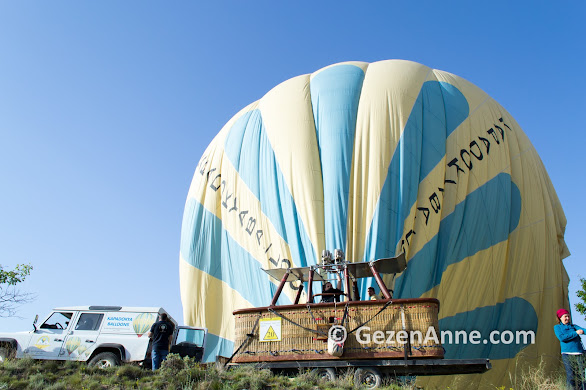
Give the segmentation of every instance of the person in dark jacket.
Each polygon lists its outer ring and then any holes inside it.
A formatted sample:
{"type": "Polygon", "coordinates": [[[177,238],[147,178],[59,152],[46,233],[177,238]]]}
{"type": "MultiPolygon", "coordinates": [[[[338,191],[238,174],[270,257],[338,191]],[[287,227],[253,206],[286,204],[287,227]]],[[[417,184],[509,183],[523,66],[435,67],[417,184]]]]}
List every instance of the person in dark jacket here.
{"type": "Polygon", "coordinates": [[[571,323],[570,315],[567,309],[559,309],[556,314],[559,322],[554,328],[555,335],[560,341],[562,359],[566,372],[566,379],[568,388],[573,389],[586,390],[586,384],[584,376],[584,348],[581,341],[581,337],[585,330],[579,326],[571,323]]]}
{"type": "Polygon", "coordinates": [[[332,283],[330,282],[326,282],[324,286],[323,293],[328,294],[330,294],[322,296],[321,302],[339,302],[340,300],[340,295],[344,295],[344,292],[339,288],[340,281],[338,284],[338,288],[333,288],[332,283]]]}
{"type": "Polygon", "coordinates": [[[148,337],[152,339],[152,348],[151,352],[152,360],[152,371],[157,370],[160,366],[162,361],[165,360],[169,352],[169,349],[175,327],[173,323],[169,321],[166,313],[159,313],[159,320],[153,324],[150,330],[147,334],[148,337]]]}

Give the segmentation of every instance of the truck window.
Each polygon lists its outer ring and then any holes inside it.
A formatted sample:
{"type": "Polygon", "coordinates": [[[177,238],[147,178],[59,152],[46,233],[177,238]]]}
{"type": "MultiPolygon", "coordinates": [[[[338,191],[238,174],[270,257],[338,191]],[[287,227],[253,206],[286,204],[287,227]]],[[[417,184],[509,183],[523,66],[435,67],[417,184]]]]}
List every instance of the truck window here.
{"type": "Polygon", "coordinates": [[[39,327],[42,329],[67,329],[68,326],[73,313],[69,312],[55,312],[39,327]]]}
{"type": "Polygon", "coordinates": [[[75,330],[90,330],[94,331],[99,329],[104,315],[103,313],[82,313],[76,325],[75,330]]]}
{"type": "Polygon", "coordinates": [[[183,342],[187,343],[194,344],[200,347],[203,347],[204,336],[205,334],[204,330],[200,329],[191,329],[179,328],[177,336],[176,344],[179,344],[183,342]]]}

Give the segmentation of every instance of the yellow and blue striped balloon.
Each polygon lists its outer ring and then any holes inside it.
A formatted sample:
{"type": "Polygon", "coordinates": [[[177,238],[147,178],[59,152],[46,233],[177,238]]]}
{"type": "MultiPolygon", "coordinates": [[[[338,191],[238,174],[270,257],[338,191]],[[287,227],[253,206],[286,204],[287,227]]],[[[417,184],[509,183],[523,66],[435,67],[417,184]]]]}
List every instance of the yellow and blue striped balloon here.
{"type": "MultiPolygon", "coordinates": [[[[284,82],[234,116],[211,142],[198,164],[188,193],[183,220],[180,253],[181,289],[185,323],[209,328],[207,360],[217,355],[230,356],[233,350],[234,330],[233,309],[268,305],[277,285],[260,268],[315,265],[322,250],[344,249],[348,260],[360,262],[407,253],[408,269],[395,279],[395,297],[435,297],[441,301],[440,329],[477,330],[486,338],[491,331],[535,331],[537,343],[446,345],[446,358],[491,358],[494,368],[485,375],[466,377],[472,384],[505,383],[517,357],[535,362],[540,355],[558,358],[559,348],[552,329],[558,307],[567,307],[567,276],[561,260],[569,254],[563,238],[566,220],[553,186],[535,149],[512,116],[484,92],[462,78],[409,61],[392,60],[373,63],[355,62],[340,63],[284,82]]],[[[278,303],[292,303],[298,286],[291,282],[278,303]]],[[[366,279],[360,286],[363,297],[372,281],[366,279]]]]}
{"type": "Polygon", "coordinates": [[[146,332],[150,330],[151,327],[156,320],[156,315],[151,313],[141,313],[135,317],[132,323],[133,329],[139,338],[146,332]]]}

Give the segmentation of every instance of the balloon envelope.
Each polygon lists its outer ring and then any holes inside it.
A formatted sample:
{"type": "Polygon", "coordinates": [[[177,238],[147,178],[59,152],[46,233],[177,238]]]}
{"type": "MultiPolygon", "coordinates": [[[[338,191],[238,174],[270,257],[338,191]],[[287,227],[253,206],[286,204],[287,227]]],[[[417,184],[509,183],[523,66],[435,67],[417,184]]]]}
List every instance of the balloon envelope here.
{"type": "MultiPolygon", "coordinates": [[[[564,241],[565,217],[553,186],[536,151],[511,114],[476,86],[457,76],[408,61],[392,60],[373,63],[355,62],[341,63],[284,82],[234,116],[211,142],[197,166],[187,198],[183,220],[180,253],[180,277],[185,323],[209,328],[206,358],[232,355],[234,334],[233,309],[269,305],[277,284],[260,269],[311,265],[317,262],[322,250],[343,249],[349,261],[367,261],[406,253],[408,268],[394,280],[395,297],[435,297],[441,301],[440,330],[477,330],[481,334],[480,343],[444,343],[447,358],[490,358],[494,368],[485,375],[466,377],[475,383],[505,383],[518,355],[531,361],[545,354],[556,360],[560,349],[553,333],[555,309],[568,306],[567,289],[568,279],[561,259],[569,255],[564,241]],[[509,330],[514,336],[520,331],[535,334],[535,344],[529,339],[508,343],[509,330]],[[506,335],[504,342],[488,335],[495,330],[506,335]]],[[[299,286],[289,283],[278,303],[292,303],[299,286]]],[[[365,278],[360,285],[362,298],[373,281],[365,278]]]]}

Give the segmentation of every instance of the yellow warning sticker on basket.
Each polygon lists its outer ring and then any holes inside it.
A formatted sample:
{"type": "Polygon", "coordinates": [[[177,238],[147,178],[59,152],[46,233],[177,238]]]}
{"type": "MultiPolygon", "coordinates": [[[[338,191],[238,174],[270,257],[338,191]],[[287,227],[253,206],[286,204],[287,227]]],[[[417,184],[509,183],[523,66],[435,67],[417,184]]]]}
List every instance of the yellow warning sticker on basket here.
{"type": "Polygon", "coordinates": [[[281,318],[275,317],[273,318],[268,318],[260,319],[259,324],[259,341],[262,342],[277,341],[281,341],[281,318]]]}

